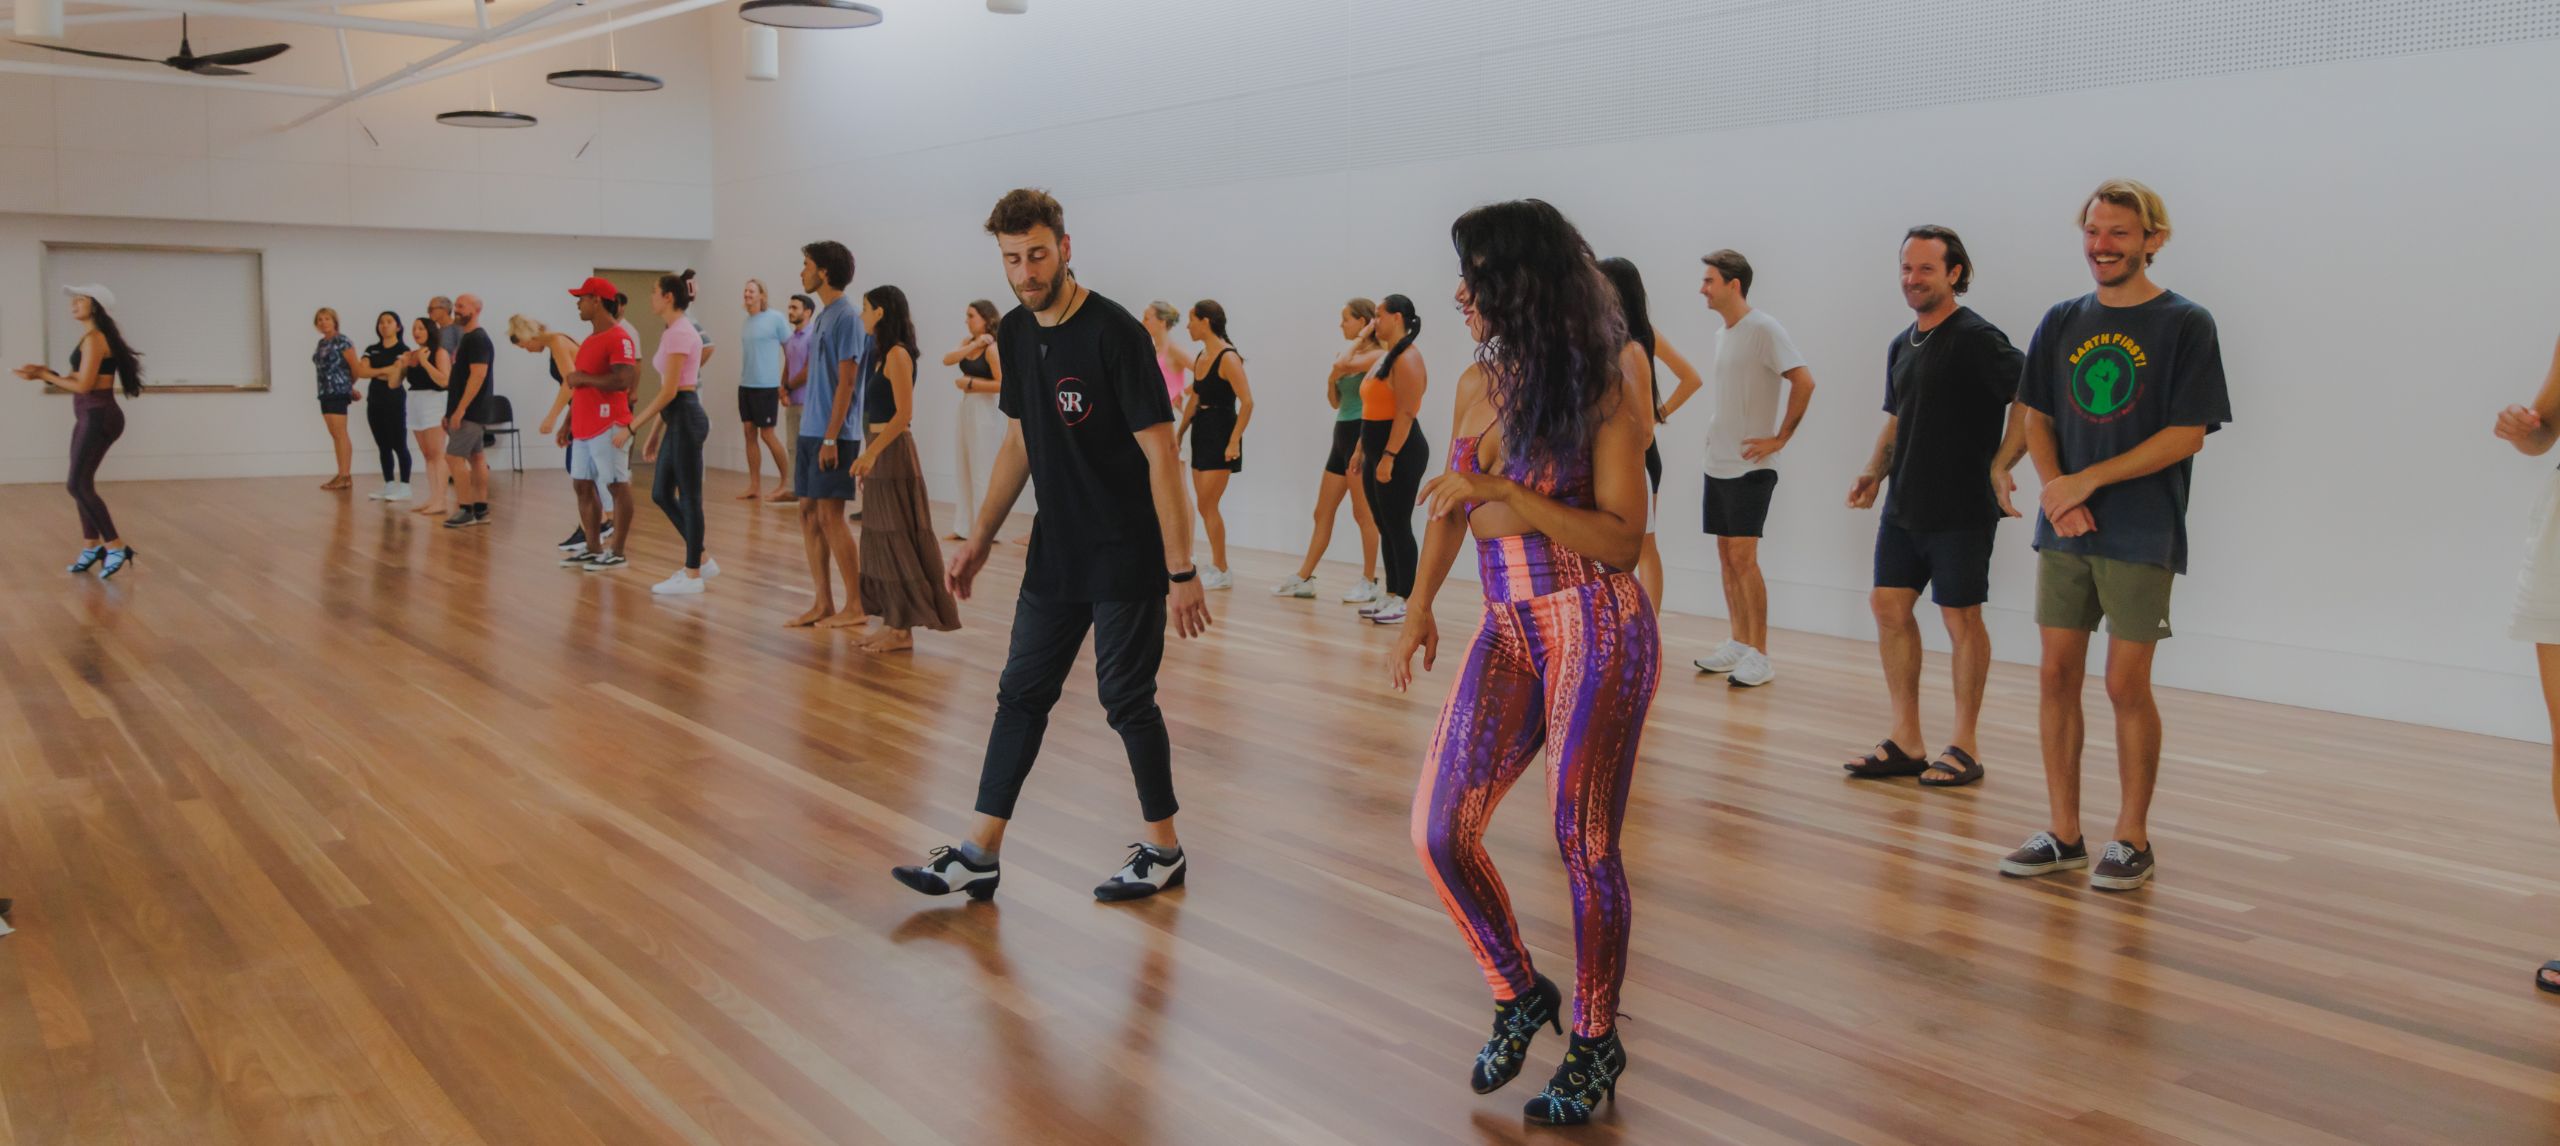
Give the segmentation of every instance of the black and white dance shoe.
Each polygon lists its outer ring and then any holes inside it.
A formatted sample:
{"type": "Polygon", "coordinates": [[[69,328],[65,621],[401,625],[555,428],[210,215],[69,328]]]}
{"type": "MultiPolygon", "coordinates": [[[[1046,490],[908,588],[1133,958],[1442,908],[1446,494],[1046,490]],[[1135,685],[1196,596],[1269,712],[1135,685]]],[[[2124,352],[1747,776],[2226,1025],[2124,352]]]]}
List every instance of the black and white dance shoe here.
{"type": "Polygon", "coordinates": [[[1132,852],[1124,866],[1107,881],[1094,889],[1095,899],[1105,902],[1120,902],[1146,898],[1184,884],[1187,870],[1187,857],[1179,847],[1168,852],[1147,844],[1131,844],[1132,852]]]}
{"type": "Polygon", "coordinates": [[[983,865],[971,863],[956,847],[945,846],[932,849],[925,864],[893,868],[892,875],[907,887],[924,894],[938,896],[961,892],[976,900],[992,899],[1000,881],[1000,860],[991,854],[983,865]]]}

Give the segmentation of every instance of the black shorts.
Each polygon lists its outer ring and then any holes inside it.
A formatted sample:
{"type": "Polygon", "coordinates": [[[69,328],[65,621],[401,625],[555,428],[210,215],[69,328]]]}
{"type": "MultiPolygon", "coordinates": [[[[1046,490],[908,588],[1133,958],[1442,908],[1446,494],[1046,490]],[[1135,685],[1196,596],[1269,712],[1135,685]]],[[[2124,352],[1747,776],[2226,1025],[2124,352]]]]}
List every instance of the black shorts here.
{"type": "Polygon", "coordinates": [[[343,416],[347,414],[354,399],[352,394],[340,395],[330,395],[324,394],[319,396],[321,410],[324,415],[343,416]]]}
{"type": "Polygon", "coordinates": [[[738,415],[742,423],[756,427],[771,428],[777,424],[779,397],[779,387],[742,387],[738,389],[738,415]]]}
{"type": "Polygon", "coordinates": [[[837,465],[831,469],[821,465],[824,439],[813,436],[798,437],[794,463],[794,492],[797,497],[808,499],[829,499],[854,503],[859,497],[859,486],[849,469],[861,451],[862,443],[859,439],[842,440],[837,448],[837,465]]]}
{"type": "Polygon", "coordinates": [[[1355,418],[1348,420],[1337,420],[1334,424],[1331,448],[1325,466],[1325,472],[1339,476],[1350,476],[1348,472],[1352,456],[1357,452],[1361,439],[1361,420],[1355,418]]]}
{"type": "Polygon", "coordinates": [[[1943,608],[1967,608],[1981,605],[1987,600],[1989,567],[1996,537],[1996,527],[1988,524],[1977,529],[1915,532],[1889,522],[1879,526],[1874,555],[1874,585],[1879,588],[1918,590],[1930,588],[1932,602],[1943,608]]]}
{"type": "Polygon", "coordinates": [[[1758,538],[1762,535],[1778,476],[1777,471],[1770,469],[1750,472],[1739,478],[1723,479],[1710,475],[1706,477],[1703,510],[1703,531],[1713,536],[1758,538]]]}
{"type": "Polygon", "coordinates": [[[1658,496],[1663,472],[1661,457],[1657,442],[1649,442],[1645,455],[1645,462],[1649,483],[1649,492],[1658,496]]]}
{"type": "Polygon", "coordinates": [[[1225,454],[1229,442],[1233,440],[1237,417],[1233,408],[1203,407],[1195,412],[1190,428],[1191,468],[1196,471],[1224,471],[1239,474],[1244,468],[1241,452],[1235,460],[1226,459],[1225,454]]]}

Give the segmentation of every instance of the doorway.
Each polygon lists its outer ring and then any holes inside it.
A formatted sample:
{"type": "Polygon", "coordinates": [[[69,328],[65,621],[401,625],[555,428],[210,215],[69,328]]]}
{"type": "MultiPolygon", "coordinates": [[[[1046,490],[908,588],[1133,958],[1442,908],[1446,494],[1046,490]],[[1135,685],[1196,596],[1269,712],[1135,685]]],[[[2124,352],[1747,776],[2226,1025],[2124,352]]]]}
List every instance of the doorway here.
{"type": "Polygon", "coordinates": [[[612,283],[628,300],[622,316],[633,328],[637,335],[640,379],[631,398],[634,411],[641,409],[653,398],[661,381],[650,361],[664,331],[664,325],[655,314],[651,302],[659,279],[668,272],[652,270],[614,269],[599,268],[594,273],[612,283]]]}

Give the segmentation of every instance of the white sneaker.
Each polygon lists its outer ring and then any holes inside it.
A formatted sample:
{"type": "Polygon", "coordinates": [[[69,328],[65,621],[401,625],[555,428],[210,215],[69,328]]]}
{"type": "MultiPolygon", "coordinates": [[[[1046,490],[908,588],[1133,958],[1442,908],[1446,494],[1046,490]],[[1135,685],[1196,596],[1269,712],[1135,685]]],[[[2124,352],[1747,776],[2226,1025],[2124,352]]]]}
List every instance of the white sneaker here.
{"type": "Polygon", "coordinates": [[[1380,595],[1380,586],[1377,581],[1363,578],[1339,598],[1342,603],[1367,604],[1376,602],[1380,595]]]}
{"type": "Polygon", "coordinates": [[[1745,656],[1733,669],[1729,678],[1729,684],[1736,687],[1754,687],[1767,684],[1774,680],[1774,669],[1766,654],[1756,649],[1747,649],[1745,656]]]}
{"type": "Polygon", "coordinates": [[[1312,578],[1294,578],[1276,585],[1271,591],[1274,596],[1313,599],[1316,595],[1316,581],[1312,578]]]}
{"type": "Polygon", "coordinates": [[[369,500],[392,500],[392,492],[395,486],[388,484],[367,495],[369,500]]]}
{"type": "Polygon", "coordinates": [[[1382,625],[1402,624],[1407,619],[1407,605],[1403,598],[1390,595],[1383,599],[1375,612],[1363,612],[1371,622],[1382,625]]]}
{"type": "Polygon", "coordinates": [[[719,576],[721,571],[715,560],[706,556],[700,569],[700,578],[706,581],[719,576]]]}
{"type": "Polygon", "coordinates": [[[659,595],[701,595],[705,590],[703,578],[690,576],[680,569],[666,580],[652,586],[652,593],[659,595]]]}
{"type": "Polygon", "coordinates": [[[1233,583],[1232,574],[1225,570],[1214,567],[1203,567],[1200,579],[1205,590],[1226,590],[1231,588],[1233,583]]]}
{"type": "Polygon", "coordinates": [[[404,482],[398,482],[389,484],[381,495],[381,499],[387,501],[406,501],[411,499],[412,495],[410,483],[404,482]]]}
{"type": "Polygon", "coordinates": [[[1698,670],[1710,673],[1732,673],[1751,649],[1735,640],[1729,639],[1705,657],[1696,659],[1693,663],[1698,670]]]}

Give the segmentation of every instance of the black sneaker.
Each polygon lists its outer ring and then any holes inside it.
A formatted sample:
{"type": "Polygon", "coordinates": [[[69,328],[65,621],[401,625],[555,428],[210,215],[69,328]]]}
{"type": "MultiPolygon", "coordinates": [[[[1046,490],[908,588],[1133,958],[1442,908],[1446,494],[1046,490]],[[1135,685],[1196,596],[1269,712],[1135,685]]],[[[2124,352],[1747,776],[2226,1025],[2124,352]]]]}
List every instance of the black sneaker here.
{"type": "Polygon", "coordinates": [[[1132,853],[1122,869],[1094,890],[1095,899],[1106,902],[1121,902],[1145,898],[1184,885],[1188,857],[1178,849],[1169,854],[1147,844],[1132,844],[1132,853]]]}
{"type": "Polygon", "coordinates": [[[557,548],[565,552],[572,553],[583,552],[586,548],[586,538],[584,528],[580,526],[574,530],[567,538],[558,544],[557,548]]]}
{"type": "Polygon", "coordinates": [[[581,565],[582,570],[588,572],[609,571],[627,564],[627,559],[622,555],[609,552],[588,555],[581,565]]]}
{"type": "Polygon", "coordinates": [[[937,896],[963,891],[972,899],[983,901],[992,898],[1000,881],[1000,863],[992,856],[983,867],[969,862],[956,847],[943,846],[932,849],[925,865],[893,867],[892,875],[903,884],[920,893],[937,896]]]}
{"type": "Polygon", "coordinates": [[[2144,887],[2154,871],[2154,855],[2150,848],[2137,848],[2128,842],[2119,840],[2106,845],[2097,864],[2091,871],[2090,883],[2093,888],[2114,891],[2129,891],[2144,887]]]}
{"type": "Polygon", "coordinates": [[[67,567],[67,572],[75,574],[86,573],[106,557],[106,549],[102,546],[91,546],[83,549],[80,553],[78,559],[67,567]]]}
{"type": "Polygon", "coordinates": [[[1478,1094],[1490,1093],[1512,1081],[1525,1066],[1526,1054],[1539,1027],[1552,1024],[1560,1035],[1563,1031],[1564,1000],[1559,988],[1543,975],[1537,975],[1533,992],[1498,1004],[1492,1034],[1475,1059],[1470,1078],[1471,1087],[1478,1094]]]}
{"type": "Polygon", "coordinates": [[[1569,1051],[1543,1091],[1524,1106],[1524,1117],[1529,1121],[1552,1125],[1581,1125],[1587,1123],[1603,1098],[1614,1099],[1615,1084],[1627,1068],[1627,1058],[1615,1030],[1594,1040],[1574,1035],[1569,1051]]]}
{"type": "Polygon", "coordinates": [[[2063,844],[2050,831],[2040,831],[2002,860],[1999,869],[2003,875],[2018,877],[2040,876],[2054,871],[2087,867],[2089,862],[2085,841],[2063,844]]]}
{"type": "Polygon", "coordinates": [[[599,554],[588,552],[582,548],[570,552],[559,563],[560,567],[567,568],[581,568],[587,565],[596,558],[599,554]]]}
{"type": "Polygon", "coordinates": [[[474,524],[473,511],[467,506],[460,506],[442,522],[444,528],[459,528],[474,524]]]}
{"type": "Polygon", "coordinates": [[[474,525],[485,525],[490,523],[489,510],[483,505],[472,510],[471,520],[465,524],[474,525]]]}

